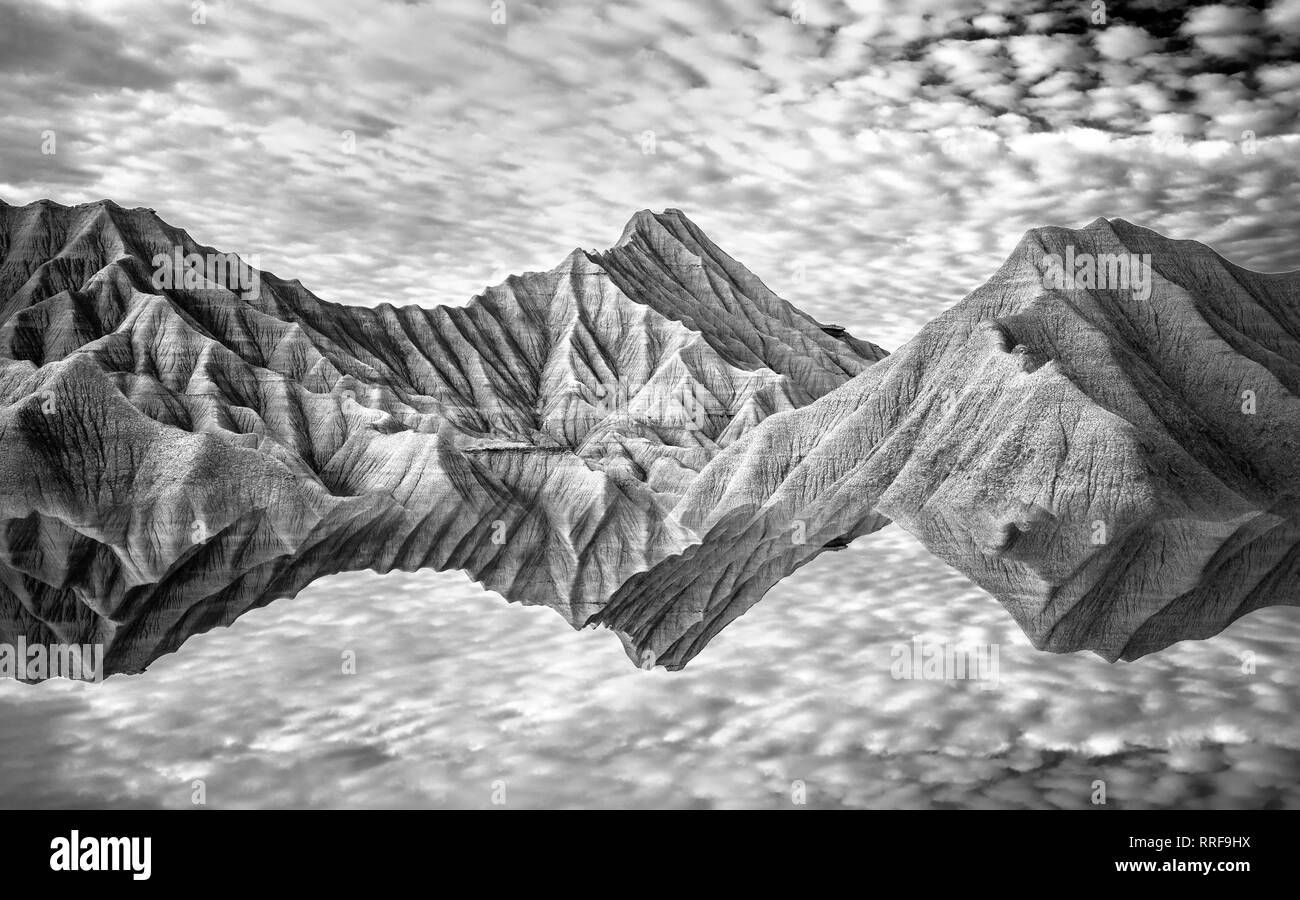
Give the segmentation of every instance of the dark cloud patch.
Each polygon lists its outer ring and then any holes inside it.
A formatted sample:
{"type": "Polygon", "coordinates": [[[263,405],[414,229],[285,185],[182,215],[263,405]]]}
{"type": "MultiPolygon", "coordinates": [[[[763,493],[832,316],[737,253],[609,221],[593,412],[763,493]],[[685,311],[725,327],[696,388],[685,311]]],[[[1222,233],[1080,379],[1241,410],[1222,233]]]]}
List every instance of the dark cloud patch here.
{"type": "Polygon", "coordinates": [[[0,7],[0,71],[11,75],[47,78],[46,88],[53,93],[90,88],[98,89],[166,90],[175,80],[173,75],[150,59],[132,53],[126,34],[105,22],[76,11],[57,9],[36,4],[6,0],[0,7]]]}
{"type": "Polygon", "coordinates": [[[354,109],[348,113],[348,118],[337,120],[336,124],[339,130],[353,130],[360,136],[371,138],[382,138],[398,127],[397,123],[362,109],[354,109]]]}
{"type": "Polygon", "coordinates": [[[189,78],[210,85],[224,85],[231,84],[237,81],[239,77],[239,72],[237,68],[222,61],[216,61],[211,63],[202,64],[191,68],[187,74],[189,78]]]}
{"type": "Polygon", "coordinates": [[[93,168],[85,165],[76,133],[50,126],[56,123],[38,123],[30,122],[23,125],[12,125],[0,131],[0,158],[4,163],[4,171],[0,174],[0,178],[17,187],[41,192],[53,183],[70,188],[87,188],[95,183],[100,174],[93,168]]]}

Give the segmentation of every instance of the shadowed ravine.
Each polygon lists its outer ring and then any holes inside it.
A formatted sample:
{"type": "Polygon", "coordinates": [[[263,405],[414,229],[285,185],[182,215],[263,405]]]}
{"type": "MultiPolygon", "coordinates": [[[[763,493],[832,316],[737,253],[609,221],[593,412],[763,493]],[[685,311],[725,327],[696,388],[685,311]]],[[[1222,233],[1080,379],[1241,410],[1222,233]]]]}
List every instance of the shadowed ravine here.
{"type": "Polygon", "coordinates": [[[1001,602],[1039,648],[1133,659],[1183,639],[1212,637],[1240,615],[1271,604],[1296,604],[1300,572],[1300,276],[1250,273],[1197,243],[1171,240],[1119,220],[1029,232],[998,273],[893,354],[812,319],[779,298],[676,211],[637,214],[608,252],[575,251],[554,270],[511,278],[459,308],[345,307],[319,300],[297,282],[216,265],[196,282],[158,286],[159,259],[219,257],[141,208],[0,204],[0,643],[103,643],[107,673],[138,672],[188,639],[338,571],[457,569],[512,601],[556,608],[574,628],[599,623],[617,632],[635,663],[680,668],[781,579],[826,550],[895,522],[1001,602]],[[1149,255],[1149,279],[1139,286],[1051,285],[1054,258],[1149,255]]]}

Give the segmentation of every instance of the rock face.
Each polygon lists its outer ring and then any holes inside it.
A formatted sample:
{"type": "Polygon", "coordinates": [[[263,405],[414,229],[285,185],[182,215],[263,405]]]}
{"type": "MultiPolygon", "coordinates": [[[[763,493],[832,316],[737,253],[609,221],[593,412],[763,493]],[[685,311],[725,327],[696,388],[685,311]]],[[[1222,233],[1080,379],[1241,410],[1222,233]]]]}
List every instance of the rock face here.
{"type": "Polygon", "coordinates": [[[513,601],[554,607],[576,628],[599,623],[615,630],[636,663],[681,668],[720,630],[798,566],[894,520],[1003,603],[1039,648],[1132,659],[1181,639],[1207,637],[1256,607],[1296,601],[1300,575],[1300,276],[1249,273],[1194,242],[1173,241],[1118,220],[1030,232],[996,275],[893,355],[797,311],[709,241],[681,212],[637,213],[611,250],[573,253],[552,271],[512,277],[459,308],[352,308],[321,301],[297,283],[247,269],[142,210],[44,203],[0,209],[0,643],[103,643],[107,672],[137,672],[187,639],[342,569],[459,569],[513,601]]]}
{"type": "MultiPolygon", "coordinates": [[[[805,408],[776,416],[718,455],[691,485],[674,511],[681,524],[705,536],[688,559],[673,559],[640,577],[602,612],[602,618],[678,662],[693,655],[730,614],[714,604],[684,642],[654,625],[676,613],[689,618],[720,585],[690,576],[744,555],[748,571],[790,570],[835,543],[879,526],[867,510],[894,520],[1003,603],[1037,647],[1054,651],[1093,650],[1108,660],[1133,659],[1183,639],[1209,637],[1254,608],[1300,601],[1300,399],[1300,275],[1263,275],[1235,267],[1201,244],[1170,240],[1122,221],[1100,219],[1081,231],[1049,227],[1031,231],[995,276],[881,363],[805,408]],[[1058,276],[1065,261],[1118,268],[1121,260],[1133,262],[1131,277],[1066,281],[1058,276]],[[808,538],[793,546],[787,529],[793,521],[808,538]],[[675,595],[669,586],[688,578],[690,584],[675,595]]],[[[758,598],[746,583],[728,602],[744,606],[758,598]]]]}
{"type": "Polygon", "coordinates": [[[834,334],[781,299],[714,245],[678,211],[634,216],[615,247],[601,254],[575,251],[552,271],[512,277],[460,308],[345,308],[199,244],[145,210],[125,210],[109,202],[71,208],[46,202],[0,209],[0,643],[104,643],[109,672],[135,672],[185,640],[335,570],[456,568],[515,601],[556,607],[576,628],[587,624],[628,577],[689,546],[693,536],[668,513],[707,462],[774,413],[803,406],[871,366],[885,351],[845,334],[834,334]]]}

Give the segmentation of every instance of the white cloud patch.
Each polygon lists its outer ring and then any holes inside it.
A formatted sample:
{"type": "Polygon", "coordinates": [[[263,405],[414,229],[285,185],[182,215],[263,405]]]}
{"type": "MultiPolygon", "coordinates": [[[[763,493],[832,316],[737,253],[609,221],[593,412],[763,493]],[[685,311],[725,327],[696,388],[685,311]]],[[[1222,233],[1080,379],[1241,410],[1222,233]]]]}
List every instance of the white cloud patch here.
{"type": "Polygon", "coordinates": [[[1159,48],[1159,42],[1141,28],[1120,24],[1115,24],[1098,31],[1094,40],[1095,45],[1100,53],[1107,58],[1122,61],[1145,55],[1159,48]]]}

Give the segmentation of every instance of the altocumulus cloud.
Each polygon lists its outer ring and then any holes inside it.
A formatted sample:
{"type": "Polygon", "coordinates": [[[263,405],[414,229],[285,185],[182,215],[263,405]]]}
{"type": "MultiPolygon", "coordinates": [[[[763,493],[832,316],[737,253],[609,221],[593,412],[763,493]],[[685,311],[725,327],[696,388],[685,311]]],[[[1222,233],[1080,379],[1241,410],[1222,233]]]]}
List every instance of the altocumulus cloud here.
{"type": "Polygon", "coordinates": [[[266,3],[234,0],[160,6],[140,0],[106,0],[96,5],[0,3],[3,131],[0,196],[17,203],[48,196],[66,203],[109,197],[124,205],[149,205],[208,244],[251,254],[330,299],[359,303],[460,303],[509,272],[550,268],[575,246],[607,246],[636,208],[679,207],[777,290],[810,311],[891,347],[983,280],[1028,228],[1119,215],[1168,233],[1208,241],[1237,262],[1268,270],[1295,268],[1297,114],[1300,104],[1300,1],[1280,0],[1259,11],[1229,4],[909,2],[806,0],[762,6],[743,2],[496,2],[384,3],[360,9],[343,1],[266,3]],[[58,135],[58,153],[39,152],[47,130],[58,135]]]}

